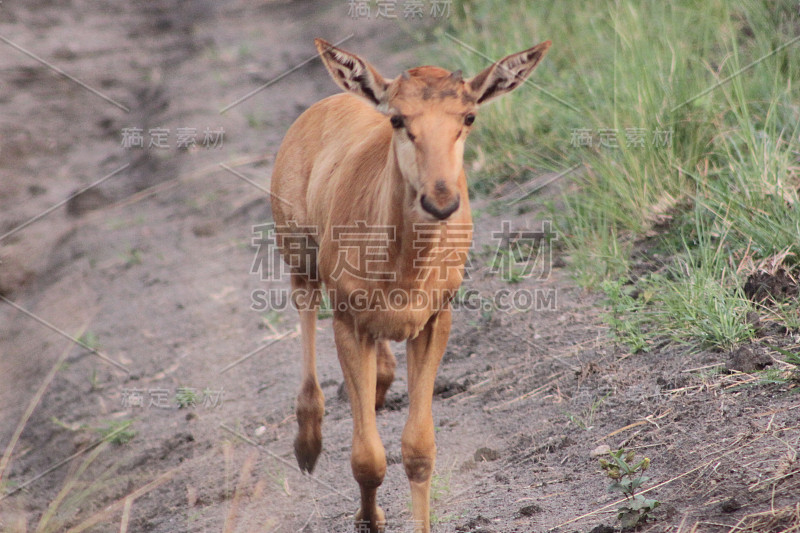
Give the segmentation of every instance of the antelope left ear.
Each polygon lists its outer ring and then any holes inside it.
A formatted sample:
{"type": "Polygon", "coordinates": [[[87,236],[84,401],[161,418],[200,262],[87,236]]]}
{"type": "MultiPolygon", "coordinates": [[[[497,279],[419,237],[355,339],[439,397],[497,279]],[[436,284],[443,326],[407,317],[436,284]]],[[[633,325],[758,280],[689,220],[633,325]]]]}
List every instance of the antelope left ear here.
{"type": "Polygon", "coordinates": [[[353,93],[366,99],[377,106],[381,104],[389,83],[365,60],[354,54],[336,47],[324,40],[315,38],[315,44],[325,66],[336,83],[344,90],[353,93]]]}
{"type": "Polygon", "coordinates": [[[524,51],[510,55],[493,64],[466,82],[479,105],[513,90],[526,80],[544,56],[552,42],[548,40],[524,51]]]}

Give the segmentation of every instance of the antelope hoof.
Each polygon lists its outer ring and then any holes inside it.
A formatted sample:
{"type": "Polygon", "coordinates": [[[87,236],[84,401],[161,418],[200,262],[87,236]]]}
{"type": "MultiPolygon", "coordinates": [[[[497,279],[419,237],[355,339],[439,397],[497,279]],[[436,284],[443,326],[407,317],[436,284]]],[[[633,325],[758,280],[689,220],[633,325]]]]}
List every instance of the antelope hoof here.
{"type": "Polygon", "coordinates": [[[309,473],[313,472],[317,460],[321,452],[322,446],[322,441],[321,437],[313,435],[306,435],[298,434],[294,442],[294,450],[296,459],[301,470],[309,473]]]}
{"type": "Polygon", "coordinates": [[[374,515],[371,520],[362,519],[363,515],[362,509],[359,509],[355,517],[356,531],[361,532],[367,531],[363,526],[367,526],[370,533],[384,533],[386,524],[385,519],[385,515],[381,507],[377,506],[376,505],[374,515]]]}

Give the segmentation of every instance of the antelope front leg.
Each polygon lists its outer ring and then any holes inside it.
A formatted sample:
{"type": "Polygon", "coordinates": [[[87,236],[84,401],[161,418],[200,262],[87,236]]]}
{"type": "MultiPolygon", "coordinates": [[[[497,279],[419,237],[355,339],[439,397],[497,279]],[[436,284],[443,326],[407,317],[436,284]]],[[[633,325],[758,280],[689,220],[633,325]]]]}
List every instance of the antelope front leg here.
{"type": "Polygon", "coordinates": [[[385,518],[382,509],[377,506],[376,498],[377,490],[383,481],[386,469],[385,451],[377,431],[376,422],[377,348],[375,340],[357,331],[349,315],[336,311],[333,324],[335,341],[349,396],[353,418],[353,435],[351,455],[351,466],[354,477],[360,486],[361,498],[361,507],[356,515],[357,531],[364,531],[365,525],[371,533],[383,531],[385,524],[385,518]]]}
{"type": "Polygon", "coordinates": [[[436,451],[432,410],[432,401],[434,382],[439,364],[445,350],[451,326],[451,312],[446,308],[430,319],[423,331],[415,338],[408,341],[407,351],[409,401],[409,416],[402,435],[402,458],[411,489],[413,519],[418,532],[430,533],[430,486],[436,451]]]}

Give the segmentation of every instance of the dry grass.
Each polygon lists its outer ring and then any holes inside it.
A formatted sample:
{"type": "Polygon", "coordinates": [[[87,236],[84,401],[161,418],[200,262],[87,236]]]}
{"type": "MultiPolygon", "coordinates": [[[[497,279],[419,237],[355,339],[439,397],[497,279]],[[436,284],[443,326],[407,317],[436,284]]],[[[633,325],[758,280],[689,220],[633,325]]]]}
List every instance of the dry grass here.
{"type": "Polygon", "coordinates": [[[750,514],[744,517],[734,526],[730,529],[729,533],[800,533],[800,503],[778,509],[771,509],[768,511],[750,514]]]}

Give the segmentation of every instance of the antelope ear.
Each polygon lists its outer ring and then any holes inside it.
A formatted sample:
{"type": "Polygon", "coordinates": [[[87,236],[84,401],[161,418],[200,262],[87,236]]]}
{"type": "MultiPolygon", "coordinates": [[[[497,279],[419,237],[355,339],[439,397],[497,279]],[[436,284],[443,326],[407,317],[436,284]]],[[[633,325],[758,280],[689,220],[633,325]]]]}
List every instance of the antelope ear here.
{"type": "Polygon", "coordinates": [[[473,94],[478,105],[514,90],[526,80],[544,56],[552,42],[548,40],[524,51],[510,55],[493,64],[466,82],[473,94]]]}
{"type": "Polygon", "coordinates": [[[336,47],[324,40],[315,38],[315,44],[324,64],[337,85],[346,91],[353,93],[366,99],[377,106],[382,103],[389,83],[367,62],[356,55],[336,47]]]}

